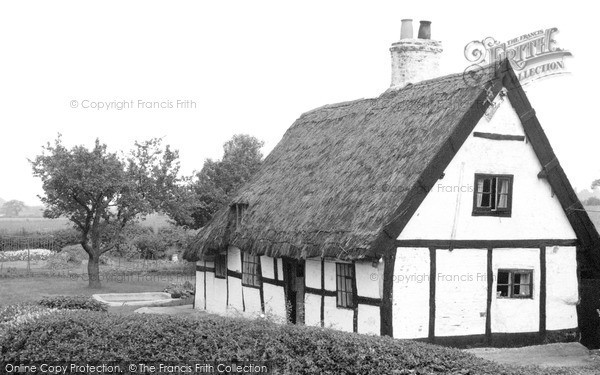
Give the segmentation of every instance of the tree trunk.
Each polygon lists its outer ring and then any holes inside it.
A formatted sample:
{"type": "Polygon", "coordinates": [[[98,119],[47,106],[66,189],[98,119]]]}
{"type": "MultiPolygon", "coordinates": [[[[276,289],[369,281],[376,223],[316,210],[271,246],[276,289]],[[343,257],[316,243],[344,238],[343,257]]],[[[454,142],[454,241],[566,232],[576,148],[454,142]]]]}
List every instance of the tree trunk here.
{"type": "Polygon", "coordinates": [[[96,255],[94,251],[89,253],[88,268],[88,273],[89,287],[94,289],[98,289],[101,287],[99,271],[99,255],[96,255]]]}

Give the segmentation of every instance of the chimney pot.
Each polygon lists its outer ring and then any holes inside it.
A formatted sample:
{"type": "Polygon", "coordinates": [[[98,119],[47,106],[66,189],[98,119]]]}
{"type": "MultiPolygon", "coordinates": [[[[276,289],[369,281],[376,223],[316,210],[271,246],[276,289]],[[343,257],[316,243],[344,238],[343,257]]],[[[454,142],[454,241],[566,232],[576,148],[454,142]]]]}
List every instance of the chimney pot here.
{"type": "Polygon", "coordinates": [[[431,37],[431,21],[420,21],[420,25],[418,33],[418,38],[421,39],[430,39],[431,37]]]}
{"type": "Polygon", "coordinates": [[[413,37],[413,28],[412,19],[402,19],[401,22],[401,32],[400,39],[412,39],[413,37]]]}
{"type": "Polygon", "coordinates": [[[401,29],[401,39],[393,44],[390,49],[392,70],[391,79],[391,89],[401,89],[410,83],[414,84],[424,80],[434,78],[438,76],[440,57],[443,49],[440,41],[430,40],[430,21],[420,21],[420,25],[419,34],[417,39],[413,38],[412,19],[403,19],[401,29]]]}

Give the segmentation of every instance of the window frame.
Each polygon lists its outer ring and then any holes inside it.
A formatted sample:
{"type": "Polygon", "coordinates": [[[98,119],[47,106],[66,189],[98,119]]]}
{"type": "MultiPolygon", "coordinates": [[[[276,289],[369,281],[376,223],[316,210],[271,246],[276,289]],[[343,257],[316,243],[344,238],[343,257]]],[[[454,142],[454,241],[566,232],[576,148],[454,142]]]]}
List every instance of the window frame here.
{"type": "Polygon", "coordinates": [[[260,256],[250,254],[246,252],[242,252],[242,285],[247,287],[258,288],[262,287],[262,274],[261,269],[260,256]],[[248,279],[250,276],[251,280],[248,279]],[[253,272],[248,272],[251,270],[253,272]]]}
{"type": "Polygon", "coordinates": [[[223,254],[220,253],[215,256],[214,264],[215,268],[214,275],[215,273],[215,278],[224,279],[227,277],[227,253],[223,253],[223,254]]]}
{"type": "Polygon", "coordinates": [[[354,265],[351,263],[340,263],[336,262],[336,308],[353,309],[358,306],[354,298],[355,294],[355,274],[354,265]],[[345,296],[345,302],[343,301],[345,296]]]}
{"type": "Polygon", "coordinates": [[[534,269],[507,269],[501,268],[497,270],[496,277],[496,298],[503,299],[533,299],[534,293],[534,269]],[[530,281],[528,284],[522,283],[514,284],[514,274],[530,274],[530,281]],[[529,285],[529,295],[514,295],[514,288],[515,284],[520,286],[525,285],[529,285]],[[499,272],[505,272],[509,274],[508,280],[508,284],[499,283],[499,272]],[[501,296],[497,295],[499,286],[508,286],[508,296],[501,296]]]}
{"type": "Polygon", "coordinates": [[[474,180],[473,207],[472,216],[484,216],[507,217],[511,217],[512,213],[512,203],[513,193],[514,175],[510,174],[495,174],[475,173],[474,180]],[[494,206],[496,206],[499,197],[503,193],[498,193],[497,190],[498,179],[504,179],[508,180],[508,192],[506,193],[507,201],[506,208],[499,209],[496,207],[478,207],[477,203],[478,193],[486,194],[490,194],[490,203],[492,197],[494,200],[494,206]],[[491,191],[488,193],[478,191],[478,181],[482,179],[491,179],[492,181],[496,180],[496,184],[491,184],[490,187],[491,191]]]}

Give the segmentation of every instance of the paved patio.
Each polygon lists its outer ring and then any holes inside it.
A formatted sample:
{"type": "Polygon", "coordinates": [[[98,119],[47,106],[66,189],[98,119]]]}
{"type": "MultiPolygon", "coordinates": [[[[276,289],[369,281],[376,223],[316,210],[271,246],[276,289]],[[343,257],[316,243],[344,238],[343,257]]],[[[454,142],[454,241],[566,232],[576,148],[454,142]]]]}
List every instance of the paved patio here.
{"type": "Polygon", "coordinates": [[[467,349],[466,351],[479,357],[502,364],[523,366],[532,365],[536,365],[542,367],[584,367],[589,366],[600,361],[600,357],[591,354],[590,350],[579,343],[571,342],[573,343],[559,343],[516,348],[481,348],[467,349]]]}

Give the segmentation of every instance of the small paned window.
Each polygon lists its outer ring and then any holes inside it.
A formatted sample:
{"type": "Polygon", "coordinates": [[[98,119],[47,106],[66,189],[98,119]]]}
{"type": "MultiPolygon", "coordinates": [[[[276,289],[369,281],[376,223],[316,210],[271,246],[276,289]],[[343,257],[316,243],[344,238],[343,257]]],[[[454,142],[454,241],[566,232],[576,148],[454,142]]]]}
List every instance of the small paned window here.
{"type": "Polygon", "coordinates": [[[336,279],[337,301],[337,306],[344,308],[354,308],[355,306],[353,287],[354,272],[352,264],[342,263],[336,263],[336,279]]]}
{"type": "Polygon", "coordinates": [[[261,286],[261,276],[260,261],[260,257],[243,252],[242,255],[242,283],[244,286],[259,287],[261,286]]]}
{"type": "Polygon", "coordinates": [[[473,216],[496,216],[511,217],[513,175],[507,175],[475,174],[474,202],[473,207],[473,216]]]}
{"type": "Polygon", "coordinates": [[[224,254],[220,254],[216,255],[215,260],[215,277],[218,278],[226,278],[227,276],[227,255],[226,253],[224,254]]]}
{"type": "Polygon", "coordinates": [[[497,277],[497,297],[502,298],[532,298],[533,276],[533,270],[513,270],[499,269],[497,277]]]}

